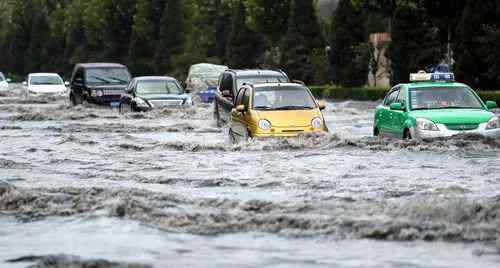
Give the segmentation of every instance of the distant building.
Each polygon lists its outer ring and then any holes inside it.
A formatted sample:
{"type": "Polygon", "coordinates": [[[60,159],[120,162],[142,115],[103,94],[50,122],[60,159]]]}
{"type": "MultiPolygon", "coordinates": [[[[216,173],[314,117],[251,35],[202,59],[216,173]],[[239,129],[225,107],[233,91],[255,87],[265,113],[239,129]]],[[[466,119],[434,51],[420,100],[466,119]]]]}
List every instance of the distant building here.
{"type": "Polygon", "coordinates": [[[377,71],[375,75],[373,66],[370,63],[370,70],[368,78],[368,83],[370,86],[385,87],[390,87],[390,62],[386,56],[387,44],[391,41],[391,37],[389,33],[385,32],[386,33],[374,33],[370,34],[369,39],[374,48],[373,56],[373,60],[377,67],[377,71]]]}

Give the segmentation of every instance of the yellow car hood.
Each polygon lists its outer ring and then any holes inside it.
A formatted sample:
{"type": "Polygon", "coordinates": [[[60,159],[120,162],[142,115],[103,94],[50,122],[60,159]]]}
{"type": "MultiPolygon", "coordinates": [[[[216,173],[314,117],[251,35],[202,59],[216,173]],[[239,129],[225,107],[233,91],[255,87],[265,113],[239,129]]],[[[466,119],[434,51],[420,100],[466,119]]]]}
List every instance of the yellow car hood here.
{"type": "Polygon", "coordinates": [[[256,111],[260,119],[265,119],[271,122],[272,127],[306,127],[311,126],[312,119],[316,117],[320,117],[321,113],[316,108],[311,110],[297,110],[275,111],[256,111]]]}

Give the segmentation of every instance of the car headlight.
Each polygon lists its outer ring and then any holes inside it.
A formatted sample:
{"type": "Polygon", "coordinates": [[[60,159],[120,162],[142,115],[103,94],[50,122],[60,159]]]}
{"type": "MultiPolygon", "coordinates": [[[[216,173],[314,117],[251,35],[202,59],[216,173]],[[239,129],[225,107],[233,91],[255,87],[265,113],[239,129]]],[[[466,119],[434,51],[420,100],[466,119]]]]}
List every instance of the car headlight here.
{"type": "Polygon", "coordinates": [[[320,129],[322,127],[323,123],[321,118],[317,117],[315,118],[311,121],[312,128],[313,127],[315,129],[320,129]]]}
{"type": "Polygon", "coordinates": [[[262,119],[264,120],[260,120],[258,126],[259,124],[259,128],[263,130],[269,130],[271,128],[271,124],[268,120],[262,119]]]}
{"type": "Polygon", "coordinates": [[[439,131],[439,129],[435,123],[429,120],[421,118],[417,118],[416,123],[417,121],[417,128],[421,130],[428,131],[439,131]]]}
{"type": "Polygon", "coordinates": [[[486,130],[499,129],[500,127],[500,121],[498,117],[492,117],[494,118],[490,119],[486,125],[486,130]]]}
{"type": "Polygon", "coordinates": [[[97,90],[96,93],[96,94],[98,97],[102,97],[104,94],[105,93],[101,90],[97,90]]]}
{"type": "Polygon", "coordinates": [[[136,98],[135,101],[136,105],[139,107],[149,107],[148,103],[144,100],[140,98],[136,98]]]}

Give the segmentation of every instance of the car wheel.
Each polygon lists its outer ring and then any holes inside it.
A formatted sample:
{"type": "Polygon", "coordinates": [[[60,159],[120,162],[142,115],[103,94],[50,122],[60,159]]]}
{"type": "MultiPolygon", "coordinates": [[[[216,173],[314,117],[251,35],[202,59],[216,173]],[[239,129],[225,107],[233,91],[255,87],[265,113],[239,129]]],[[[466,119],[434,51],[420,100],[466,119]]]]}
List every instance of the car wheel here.
{"type": "Polygon", "coordinates": [[[407,140],[411,140],[412,138],[412,137],[411,133],[409,129],[405,129],[404,132],[404,134],[403,139],[407,140]]]}
{"type": "Polygon", "coordinates": [[[223,126],[222,121],[220,117],[220,116],[217,103],[218,102],[214,101],[214,120],[216,121],[216,125],[217,127],[221,127],[223,126]]]}
{"type": "Polygon", "coordinates": [[[119,113],[121,114],[125,114],[125,111],[123,106],[125,105],[121,102],[120,101],[119,108],[119,113]]]}
{"type": "Polygon", "coordinates": [[[70,100],[72,105],[74,106],[81,105],[83,102],[83,98],[80,94],[76,93],[71,93],[70,96],[70,100]]]}
{"type": "Polygon", "coordinates": [[[233,132],[231,128],[230,127],[228,132],[230,133],[228,133],[230,141],[233,144],[237,144],[238,142],[238,140],[235,133],[233,132]]]}
{"type": "Polygon", "coordinates": [[[374,136],[377,137],[380,135],[379,129],[376,127],[375,126],[373,133],[374,136]]]}

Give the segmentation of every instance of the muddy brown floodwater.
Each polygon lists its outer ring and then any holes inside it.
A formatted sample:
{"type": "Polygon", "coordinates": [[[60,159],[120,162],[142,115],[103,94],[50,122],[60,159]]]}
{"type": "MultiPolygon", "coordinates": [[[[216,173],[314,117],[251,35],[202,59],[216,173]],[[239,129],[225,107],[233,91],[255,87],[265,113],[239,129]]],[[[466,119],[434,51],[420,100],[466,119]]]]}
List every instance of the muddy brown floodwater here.
{"type": "Polygon", "coordinates": [[[331,134],[303,136],[296,139],[267,140],[235,145],[230,144],[224,128],[217,128],[212,121],[211,105],[185,109],[167,109],[145,114],[119,115],[116,110],[88,105],[70,107],[64,99],[25,99],[17,94],[18,86],[14,85],[11,93],[0,96],[0,267],[315,267],[500,267],[500,140],[469,136],[423,142],[371,138],[374,102],[330,102],[325,112],[331,134]]]}

